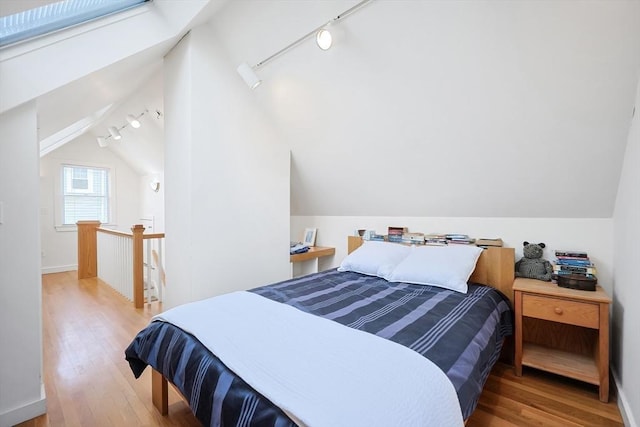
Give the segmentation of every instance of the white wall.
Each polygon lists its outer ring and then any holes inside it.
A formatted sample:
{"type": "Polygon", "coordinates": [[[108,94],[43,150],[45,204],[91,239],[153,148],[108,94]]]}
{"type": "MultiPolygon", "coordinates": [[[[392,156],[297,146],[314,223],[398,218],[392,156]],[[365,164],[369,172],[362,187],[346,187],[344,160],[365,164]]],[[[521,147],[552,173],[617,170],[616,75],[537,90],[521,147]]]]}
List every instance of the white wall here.
{"type": "Polygon", "coordinates": [[[626,425],[634,427],[640,424],[640,367],[637,362],[640,351],[640,334],[638,330],[640,323],[640,311],[637,306],[640,299],[640,290],[637,267],[640,259],[640,193],[640,81],[636,97],[636,112],[629,132],[624,163],[616,203],[614,218],[614,252],[615,258],[613,288],[613,357],[614,373],[621,387],[619,393],[621,402],[627,409],[628,420],[626,425]]]}
{"type": "Polygon", "coordinates": [[[287,248],[289,232],[289,152],[263,115],[252,102],[251,94],[235,71],[235,64],[229,61],[227,52],[220,45],[214,24],[192,30],[167,56],[165,62],[165,165],[166,265],[167,281],[166,302],[169,306],[226,292],[260,285],[287,278],[290,273],[287,248]]]}
{"type": "Polygon", "coordinates": [[[34,102],[30,102],[0,115],[0,204],[0,324],[0,427],[13,425],[44,413],[47,405],[42,382],[42,332],[39,219],[38,144],[36,107],[34,102]]]}
{"type": "Polygon", "coordinates": [[[77,233],[73,231],[57,231],[55,227],[56,217],[56,205],[55,201],[56,183],[60,178],[60,165],[66,162],[98,166],[110,167],[114,173],[115,178],[112,182],[115,186],[115,203],[112,207],[115,221],[114,228],[124,231],[130,231],[132,225],[139,223],[141,218],[140,205],[141,178],[129,165],[108,149],[99,148],[96,139],[86,134],[42,157],[40,164],[40,219],[42,250],[42,273],[49,273],[77,269],[77,233]]]}

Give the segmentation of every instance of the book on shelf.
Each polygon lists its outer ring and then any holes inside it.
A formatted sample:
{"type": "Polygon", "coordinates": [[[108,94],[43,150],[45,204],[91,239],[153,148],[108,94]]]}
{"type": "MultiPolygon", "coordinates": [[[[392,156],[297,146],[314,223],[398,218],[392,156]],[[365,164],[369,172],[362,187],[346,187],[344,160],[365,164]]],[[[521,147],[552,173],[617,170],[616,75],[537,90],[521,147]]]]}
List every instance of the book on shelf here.
{"type": "Polygon", "coordinates": [[[577,259],[557,258],[555,262],[555,263],[559,265],[572,266],[579,266],[588,267],[593,266],[593,265],[589,258],[577,259]]]}
{"type": "Polygon", "coordinates": [[[475,243],[475,239],[471,238],[466,238],[468,239],[451,239],[446,243],[455,245],[457,244],[460,245],[471,245],[475,243]]]}
{"type": "Polygon", "coordinates": [[[431,239],[426,239],[424,244],[426,245],[435,246],[446,246],[448,242],[444,241],[431,239]]]}
{"type": "Polygon", "coordinates": [[[468,235],[464,234],[452,233],[448,233],[450,234],[445,234],[445,238],[449,240],[455,239],[459,240],[464,239],[468,239],[469,237],[468,235]]]}
{"type": "Polygon", "coordinates": [[[560,255],[555,257],[558,259],[562,259],[577,260],[587,260],[589,259],[588,255],[587,257],[567,256],[560,255]]]}
{"type": "Polygon", "coordinates": [[[388,226],[388,241],[391,242],[401,243],[403,234],[407,232],[407,228],[405,227],[394,227],[390,226],[389,228],[388,226]]]}
{"type": "Polygon", "coordinates": [[[582,258],[588,258],[588,256],[587,252],[581,251],[572,251],[560,250],[556,250],[555,252],[555,256],[558,257],[582,258]]]}
{"type": "Polygon", "coordinates": [[[487,247],[501,247],[503,246],[503,242],[501,238],[477,238],[475,242],[476,246],[487,247]]]}
{"type": "Polygon", "coordinates": [[[555,272],[563,271],[570,272],[588,274],[593,274],[593,275],[597,274],[596,268],[593,264],[590,266],[583,266],[563,265],[555,263],[552,263],[554,273],[555,272]]]}
{"type": "Polygon", "coordinates": [[[403,243],[418,244],[424,244],[425,240],[425,237],[423,233],[409,233],[407,232],[402,235],[402,239],[403,243]]]}

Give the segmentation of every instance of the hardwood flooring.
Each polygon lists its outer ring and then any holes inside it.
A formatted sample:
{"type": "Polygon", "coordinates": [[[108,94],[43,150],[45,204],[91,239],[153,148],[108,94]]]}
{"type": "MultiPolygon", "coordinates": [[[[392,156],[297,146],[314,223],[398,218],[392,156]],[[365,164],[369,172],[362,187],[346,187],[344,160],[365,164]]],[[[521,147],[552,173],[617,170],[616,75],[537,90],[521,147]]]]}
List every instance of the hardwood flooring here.
{"type": "MultiPolygon", "coordinates": [[[[124,349],[139,330],[147,324],[151,316],[161,311],[161,304],[153,303],[141,309],[134,309],[132,304],[97,279],[76,280],[76,272],[43,275],[43,323],[44,377],[48,406],[47,414],[21,424],[22,427],[43,426],[200,426],[187,405],[171,387],[169,391],[169,416],[161,417],[151,403],[151,377],[148,369],[139,380],[135,380],[124,358],[124,349]]],[[[623,426],[614,395],[608,404],[600,403],[596,387],[527,369],[522,377],[515,377],[512,367],[499,362],[489,378],[476,410],[467,423],[467,427],[496,426],[623,426]]]]}

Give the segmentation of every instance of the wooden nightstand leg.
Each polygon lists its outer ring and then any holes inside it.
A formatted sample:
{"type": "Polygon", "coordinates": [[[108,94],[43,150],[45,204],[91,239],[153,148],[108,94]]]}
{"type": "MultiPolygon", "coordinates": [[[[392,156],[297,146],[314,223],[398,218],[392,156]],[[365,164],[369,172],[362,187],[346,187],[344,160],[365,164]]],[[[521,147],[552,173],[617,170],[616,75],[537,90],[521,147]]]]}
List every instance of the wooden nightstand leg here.
{"type": "Polygon", "coordinates": [[[600,320],[599,325],[598,350],[597,361],[599,373],[600,386],[599,389],[599,398],[601,402],[609,402],[609,304],[600,304],[600,311],[599,316],[600,320]]]}
{"type": "Polygon", "coordinates": [[[516,290],[514,299],[515,309],[515,358],[514,363],[516,376],[522,376],[522,361],[523,343],[522,312],[522,293],[516,290]]]}

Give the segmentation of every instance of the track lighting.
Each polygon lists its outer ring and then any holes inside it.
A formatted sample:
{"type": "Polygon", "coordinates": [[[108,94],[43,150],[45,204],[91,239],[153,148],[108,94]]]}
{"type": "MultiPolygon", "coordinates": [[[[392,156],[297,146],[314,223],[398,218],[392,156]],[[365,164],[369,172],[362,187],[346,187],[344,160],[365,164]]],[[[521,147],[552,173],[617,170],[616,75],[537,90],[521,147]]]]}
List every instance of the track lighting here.
{"type": "MultiPolygon", "coordinates": [[[[97,140],[99,147],[104,148],[108,146],[110,141],[108,140],[112,139],[116,141],[122,139],[121,131],[128,126],[136,129],[141,127],[140,118],[145,115],[149,111],[145,109],[144,111],[136,116],[129,114],[125,117],[127,122],[121,126],[117,127],[115,126],[111,126],[107,129],[109,134],[105,136],[98,136],[97,140]]],[[[161,117],[161,113],[159,110],[155,110],[159,118],[161,117]]]]}
{"type": "Polygon", "coordinates": [[[237,71],[241,76],[247,85],[252,89],[254,89],[261,84],[261,80],[259,78],[255,73],[252,67],[245,62],[237,66],[237,71]]]}
{"type": "Polygon", "coordinates": [[[319,48],[323,50],[328,50],[332,45],[332,37],[331,32],[327,29],[323,28],[316,33],[316,42],[319,48]]]}
{"type": "Polygon", "coordinates": [[[130,114],[126,116],[126,118],[127,122],[134,128],[140,128],[141,124],[139,120],[135,117],[132,115],[130,114]]]}
{"type": "Polygon", "coordinates": [[[120,140],[122,137],[119,131],[116,127],[112,126],[113,127],[109,127],[108,130],[111,136],[114,140],[120,140]]]}
{"type": "Polygon", "coordinates": [[[267,58],[259,62],[255,65],[251,66],[246,62],[237,67],[237,71],[241,76],[245,82],[251,89],[255,89],[262,82],[255,72],[258,69],[282,54],[298,45],[309,37],[315,36],[317,45],[323,50],[328,50],[332,45],[333,41],[333,37],[331,33],[326,27],[339,21],[345,18],[373,0],[362,0],[351,8],[345,11],[328,22],[318,27],[275,53],[267,58]]]}

